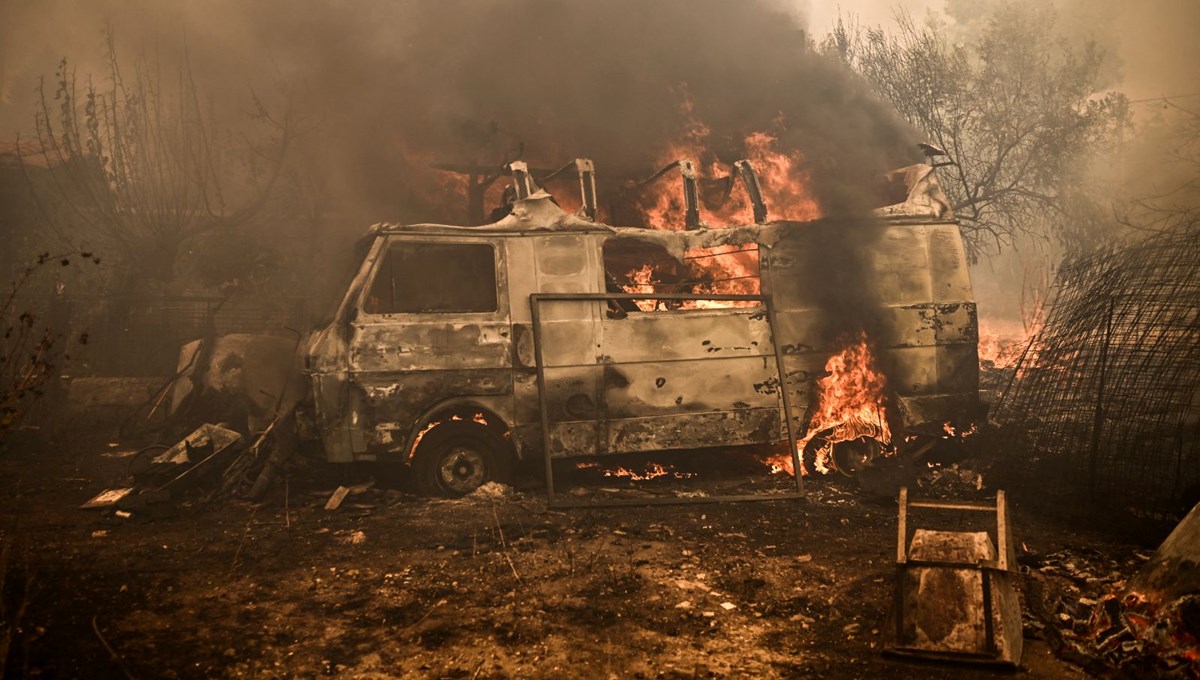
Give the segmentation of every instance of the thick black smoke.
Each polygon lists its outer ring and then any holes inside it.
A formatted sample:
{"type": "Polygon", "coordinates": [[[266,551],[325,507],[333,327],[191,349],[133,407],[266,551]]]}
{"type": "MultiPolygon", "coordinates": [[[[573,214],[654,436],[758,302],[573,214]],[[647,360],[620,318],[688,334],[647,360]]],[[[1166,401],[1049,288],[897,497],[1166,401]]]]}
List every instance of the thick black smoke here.
{"type": "MultiPolygon", "coordinates": [[[[126,3],[100,4],[64,19],[61,35],[77,35],[74,46],[89,43],[99,51],[104,23],[109,20],[120,45],[165,53],[185,41],[201,86],[231,113],[244,109],[251,86],[265,98],[286,90],[293,108],[312,122],[306,141],[311,157],[330,177],[329,189],[342,201],[396,218],[449,220],[457,216],[435,215],[445,204],[431,198],[429,162],[498,164],[519,152],[532,163],[549,166],[580,155],[595,158],[600,172],[649,172],[666,144],[686,126],[685,103],[691,101],[694,118],[711,128],[711,150],[725,162],[740,158],[743,136],[756,130],[777,133],[784,148],[801,150],[813,169],[814,190],[827,213],[847,213],[867,204],[860,191],[880,172],[910,159],[914,134],[836,62],[814,53],[795,17],[765,1],[675,0],[609,0],[598,2],[549,0],[309,2],[212,0],[134,14],[126,3]]],[[[15,20],[40,24],[58,5],[35,3],[13,12],[15,20]]]]}

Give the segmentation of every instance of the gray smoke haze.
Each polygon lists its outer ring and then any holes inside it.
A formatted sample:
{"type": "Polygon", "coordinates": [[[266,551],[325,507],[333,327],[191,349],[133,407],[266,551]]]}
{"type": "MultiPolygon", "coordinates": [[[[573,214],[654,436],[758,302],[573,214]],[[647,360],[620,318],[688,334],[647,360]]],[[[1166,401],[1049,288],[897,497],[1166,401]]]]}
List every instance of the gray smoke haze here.
{"type": "Polygon", "coordinates": [[[287,90],[294,109],[308,120],[307,157],[330,177],[328,185],[340,203],[366,208],[374,217],[451,220],[462,216],[440,214],[448,204],[430,197],[437,191],[436,174],[426,170],[429,162],[498,164],[521,149],[532,164],[556,165],[580,155],[595,158],[600,172],[649,173],[665,144],[679,135],[686,121],[681,106],[690,99],[695,117],[711,128],[711,150],[726,163],[741,157],[743,136],[762,129],[778,134],[782,148],[801,150],[813,170],[814,192],[828,213],[849,213],[870,205],[863,192],[879,172],[911,161],[915,135],[837,64],[808,50],[796,12],[779,3],[685,0],[580,2],[551,0],[310,2],[209,0],[177,3],[131,2],[66,3],[18,0],[4,10],[0,125],[11,132],[29,127],[35,75],[51,73],[60,56],[70,56],[81,71],[103,72],[103,28],[110,24],[124,53],[147,49],[169,59],[185,40],[200,86],[227,115],[247,109],[250,88],[269,100],[287,90]]]}

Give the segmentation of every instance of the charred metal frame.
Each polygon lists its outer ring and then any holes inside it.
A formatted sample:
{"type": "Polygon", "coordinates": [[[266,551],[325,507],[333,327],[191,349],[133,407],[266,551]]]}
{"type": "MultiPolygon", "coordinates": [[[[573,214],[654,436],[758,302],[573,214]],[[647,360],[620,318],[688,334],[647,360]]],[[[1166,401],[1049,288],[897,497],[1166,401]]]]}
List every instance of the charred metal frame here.
{"type": "Polygon", "coordinates": [[[765,224],[767,220],[767,207],[756,172],[748,160],[738,160],[733,165],[734,169],[743,182],[752,204],[755,224],[765,224]]]}
{"type": "Polygon", "coordinates": [[[944,659],[985,663],[1005,663],[997,657],[996,633],[993,615],[992,580],[996,575],[1018,573],[1009,566],[1010,548],[1007,504],[1004,491],[998,490],[995,503],[961,501],[953,502],[931,501],[909,501],[907,487],[900,487],[899,496],[896,586],[894,603],[895,613],[895,633],[897,646],[886,651],[893,654],[934,659],[944,659]],[[939,652],[917,647],[904,646],[902,642],[905,638],[905,624],[904,609],[906,593],[906,574],[909,569],[918,567],[958,570],[979,570],[982,595],[982,616],[984,627],[985,653],[951,652],[939,652]],[[909,509],[928,509],[950,511],[996,513],[996,560],[981,560],[976,563],[932,560],[913,560],[908,557],[908,513],[909,509]]]}
{"type": "Polygon", "coordinates": [[[539,176],[539,181],[545,184],[570,168],[575,168],[579,179],[582,211],[585,217],[590,221],[595,222],[598,216],[597,201],[597,194],[595,178],[595,167],[593,161],[587,158],[577,158],[551,172],[539,176]]]}
{"type": "Polygon", "coordinates": [[[695,504],[704,503],[793,499],[803,497],[804,490],[799,453],[795,444],[797,438],[794,431],[792,413],[786,383],[783,353],[777,341],[775,313],[769,295],[620,293],[535,293],[530,295],[532,333],[545,466],[547,502],[549,508],[608,507],[640,505],[695,504]],[[691,498],[614,499],[600,502],[556,501],[554,489],[553,458],[551,454],[550,427],[541,328],[540,307],[543,302],[566,301],[587,301],[602,302],[645,299],[680,301],[749,301],[761,303],[765,309],[780,386],[784,426],[795,472],[796,492],[784,494],[757,494],[710,496],[691,498]]]}
{"type": "Polygon", "coordinates": [[[589,220],[594,221],[598,218],[597,203],[597,197],[594,165],[592,159],[580,158],[574,161],[579,176],[582,204],[584,213],[589,220]]]}
{"type": "Polygon", "coordinates": [[[507,167],[513,179],[517,200],[523,200],[528,198],[538,189],[534,183],[527,164],[523,161],[512,161],[507,167]]]}
{"type": "Polygon", "coordinates": [[[698,175],[693,161],[686,159],[681,159],[667,165],[649,177],[634,184],[634,186],[640,187],[649,184],[676,167],[680,169],[683,185],[683,195],[685,206],[685,224],[687,229],[698,229],[701,225],[699,205],[698,175]]]}

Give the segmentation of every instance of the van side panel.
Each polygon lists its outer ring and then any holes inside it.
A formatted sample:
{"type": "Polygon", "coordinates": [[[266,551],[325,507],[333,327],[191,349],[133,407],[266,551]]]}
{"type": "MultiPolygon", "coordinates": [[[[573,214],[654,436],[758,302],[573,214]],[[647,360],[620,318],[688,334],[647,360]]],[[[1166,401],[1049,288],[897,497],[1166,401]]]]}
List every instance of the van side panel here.
{"type": "Polygon", "coordinates": [[[955,223],[902,224],[880,223],[864,225],[825,223],[807,224],[784,230],[764,260],[763,285],[774,301],[797,432],[803,432],[815,380],[822,375],[824,362],[837,348],[836,328],[864,326],[878,350],[878,356],[905,427],[973,419],[978,402],[977,317],[961,238],[955,223]],[[831,286],[831,278],[846,273],[834,270],[829,257],[830,243],[848,243],[856,261],[846,265],[853,276],[855,289],[862,292],[861,306],[840,311],[843,317],[834,319],[821,295],[831,286]]]}
{"type": "MultiPolygon", "coordinates": [[[[596,234],[567,233],[513,238],[509,241],[510,294],[514,341],[513,356],[514,426],[518,449],[523,454],[541,451],[543,447],[530,297],[533,293],[595,293],[603,291],[603,269],[596,234]]],[[[599,326],[603,306],[595,302],[558,302],[541,309],[540,328],[546,368],[547,401],[551,415],[551,438],[560,446],[581,452],[595,451],[597,440],[597,422],[601,372],[597,363],[599,326]]]]}
{"type": "MultiPolygon", "coordinates": [[[[559,332],[552,323],[542,336],[547,388],[547,414],[550,425],[551,455],[561,457],[764,443],[780,440],[780,399],[775,359],[767,316],[762,309],[743,309],[631,312],[624,318],[601,318],[598,355],[576,351],[587,340],[559,332]],[[592,382],[593,375],[600,375],[599,386],[592,382]]],[[[575,303],[549,300],[540,302],[544,312],[575,303]]]]}
{"type": "Polygon", "coordinates": [[[355,450],[356,458],[370,458],[382,452],[407,453],[399,451],[422,415],[441,402],[453,399],[473,398],[506,419],[512,418],[512,337],[507,290],[504,238],[470,239],[407,235],[389,237],[389,243],[490,243],[495,249],[497,308],[495,312],[436,312],[371,314],[361,310],[352,323],[348,359],[351,386],[360,396],[364,408],[360,425],[365,431],[365,450],[355,450]]]}
{"type": "Polygon", "coordinates": [[[775,357],[766,313],[760,308],[634,313],[623,319],[603,320],[604,403],[605,453],[623,453],[652,449],[684,449],[772,442],[780,439],[780,401],[775,357]]]}

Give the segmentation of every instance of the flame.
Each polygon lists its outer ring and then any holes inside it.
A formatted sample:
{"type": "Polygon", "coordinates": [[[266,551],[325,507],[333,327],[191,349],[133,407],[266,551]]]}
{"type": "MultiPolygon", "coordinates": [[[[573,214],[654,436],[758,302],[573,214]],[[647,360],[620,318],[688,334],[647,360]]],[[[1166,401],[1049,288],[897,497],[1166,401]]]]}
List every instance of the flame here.
{"type": "Polygon", "coordinates": [[[980,318],[978,324],[979,334],[978,347],[980,366],[1004,369],[1014,367],[1040,328],[1040,323],[1036,322],[1028,324],[1011,322],[999,322],[980,318]]]}
{"type": "MultiPolygon", "coordinates": [[[[650,264],[646,264],[639,268],[626,273],[626,279],[630,282],[621,286],[626,293],[633,293],[652,294],[656,292],[655,285],[655,268],[650,264]]],[[[657,299],[639,299],[634,301],[639,310],[647,312],[657,310],[661,304],[657,299]]]]}
{"type": "MultiPolygon", "coordinates": [[[[693,293],[756,295],[760,292],[758,248],[734,245],[692,249],[685,254],[685,260],[689,266],[689,270],[695,272],[695,278],[704,280],[692,288],[693,293]]],[[[684,302],[683,309],[715,309],[737,307],[754,307],[760,303],[753,301],[731,301],[700,300],[684,302]]]]}
{"type": "MultiPolygon", "coordinates": [[[[802,460],[804,453],[810,444],[818,445],[815,454],[814,471],[826,474],[834,468],[832,458],[833,448],[838,443],[864,438],[874,439],[884,447],[891,447],[892,435],[885,410],[886,379],[877,369],[865,333],[861,333],[842,350],[831,356],[825,365],[826,376],[817,381],[817,406],[809,422],[805,435],[795,443],[802,460]]],[[[795,474],[790,454],[771,458],[768,462],[774,470],[795,474]]],[[[802,463],[801,474],[810,473],[802,463]]]]}
{"type": "Polygon", "coordinates": [[[694,476],[694,473],[682,473],[675,470],[673,466],[667,466],[657,463],[649,463],[643,472],[639,473],[624,467],[618,467],[614,470],[604,470],[605,477],[615,477],[628,478],[633,481],[641,481],[670,475],[678,479],[686,478],[694,476]]]}
{"type": "MultiPolygon", "coordinates": [[[[811,176],[803,156],[798,150],[780,150],[778,136],[765,131],[755,131],[743,138],[744,157],[755,170],[768,212],[768,218],[775,220],[810,221],[822,217],[822,212],[810,189],[811,176]]],[[[722,224],[747,224],[753,221],[752,204],[744,185],[735,176],[731,166],[721,162],[709,149],[710,128],[696,118],[691,100],[685,97],[680,109],[686,121],[679,135],[655,158],[659,168],[684,158],[695,162],[698,176],[703,183],[721,180],[732,183],[732,188],[716,207],[702,205],[702,209],[707,208],[711,218],[722,224]]],[[[647,194],[638,205],[646,226],[655,229],[684,230],[685,205],[678,176],[670,173],[647,188],[647,194]]],[[[775,124],[782,128],[783,122],[780,118],[775,124]]]]}
{"type": "MultiPolygon", "coordinates": [[[[446,419],[433,421],[426,425],[416,436],[408,454],[408,460],[411,461],[416,451],[426,434],[443,423],[449,421],[459,421],[463,420],[462,416],[455,414],[446,419]]],[[[486,426],[490,424],[482,412],[477,412],[471,418],[472,422],[486,426]]],[[[508,434],[506,431],[506,438],[508,438],[508,434]]]]}
{"type": "MultiPolygon", "coordinates": [[[[633,481],[642,481],[667,476],[671,476],[677,479],[682,479],[694,477],[695,473],[677,471],[674,466],[657,463],[647,463],[643,471],[639,472],[619,465],[614,469],[602,469],[603,476],[613,478],[627,478],[633,481]]],[[[600,463],[592,461],[576,462],[576,469],[601,469],[600,463]]]]}
{"type": "Polygon", "coordinates": [[[947,421],[942,424],[942,429],[945,434],[941,437],[944,439],[951,439],[956,438],[961,440],[971,436],[978,432],[978,427],[977,423],[972,422],[965,429],[956,428],[951,421],[947,421]]]}
{"type": "MultiPolygon", "coordinates": [[[[778,137],[764,132],[754,132],[744,139],[747,157],[757,173],[770,220],[812,221],[821,217],[822,213],[810,190],[811,174],[806,168],[803,156],[796,149],[786,153],[777,149],[778,137]]],[[[743,194],[745,204],[741,210],[749,210],[749,199],[743,194]]]]}
{"type": "MultiPolygon", "coordinates": [[[[662,283],[652,263],[625,273],[626,282],[620,286],[624,292],[636,294],[677,293],[732,295],[757,295],[760,290],[757,246],[732,245],[688,250],[684,257],[688,274],[688,281],[658,287],[662,283]]],[[[663,309],[714,309],[744,307],[755,307],[761,303],[754,301],[687,300],[677,305],[669,305],[663,301],[648,298],[643,300],[634,300],[640,311],[648,312],[663,309]]]]}

